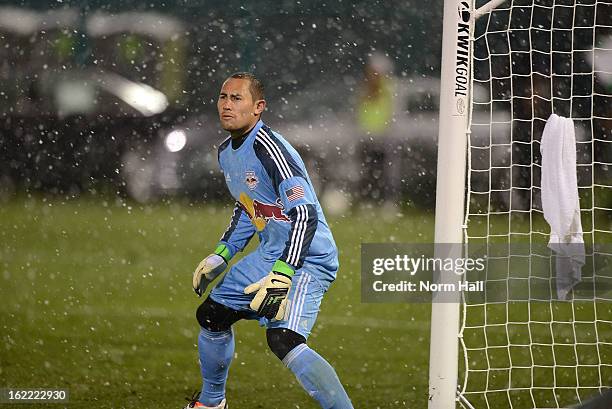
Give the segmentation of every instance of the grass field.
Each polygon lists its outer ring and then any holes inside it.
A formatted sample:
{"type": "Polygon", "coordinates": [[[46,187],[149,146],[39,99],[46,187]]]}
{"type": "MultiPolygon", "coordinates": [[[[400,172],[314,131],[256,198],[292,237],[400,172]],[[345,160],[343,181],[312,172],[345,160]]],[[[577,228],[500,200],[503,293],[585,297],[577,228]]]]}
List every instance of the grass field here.
{"type": "MultiPolygon", "coordinates": [[[[193,314],[200,301],[191,290],[191,274],[198,261],[210,252],[231,216],[231,208],[195,207],[180,204],[141,206],[100,199],[85,199],[69,201],[21,198],[0,205],[0,335],[0,387],[70,389],[69,408],[183,408],[185,397],[201,387],[196,345],[198,326],[193,314]]],[[[425,242],[433,240],[433,216],[421,213],[408,213],[385,218],[366,212],[329,220],[340,250],[341,267],[337,279],[327,295],[309,344],[333,364],[357,408],[426,407],[430,304],[361,304],[360,297],[359,259],[361,242],[425,242]]],[[[236,324],[236,354],[231,367],[227,395],[232,408],[312,408],[317,407],[273,354],[267,350],[264,330],[251,321],[236,324]]]]}

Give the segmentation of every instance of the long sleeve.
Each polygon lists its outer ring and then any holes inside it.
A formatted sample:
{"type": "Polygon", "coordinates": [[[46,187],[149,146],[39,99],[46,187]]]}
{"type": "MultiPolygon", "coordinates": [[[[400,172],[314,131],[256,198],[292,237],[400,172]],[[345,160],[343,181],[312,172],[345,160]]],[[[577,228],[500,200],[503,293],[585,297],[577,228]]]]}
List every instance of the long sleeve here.
{"type": "Polygon", "coordinates": [[[301,267],[310,247],[310,245],[315,234],[318,220],[315,206],[311,204],[307,204],[294,207],[290,210],[288,215],[291,219],[292,223],[288,239],[286,242],[285,248],[279,260],[283,261],[297,269],[301,267]]]}
{"type": "Polygon", "coordinates": [[[227,249],[228,253],[224,253],[220,254],[227,260],[231,259],[237,252],[241,251],[245,248],[252,237],[255,234],[256,230],[247,213],[241,205],[237,202],[236,202],[230,223],[220,240],[220,245],[224,245],[227,249]]]}
{"type": "Polygon", "coordinates": [[[291,226],[283,252],[279,260],[288,264],[295,270],[299,269],[307,255],[318,225],[318,218],[315,193],[307,179],[306,171],[296,151],[292,155],[282,143],[274,135],[265,125],[258,133],[254,146],[255,153],[263,165],[283,206],[285,214],[291,219],[291,226]]]}

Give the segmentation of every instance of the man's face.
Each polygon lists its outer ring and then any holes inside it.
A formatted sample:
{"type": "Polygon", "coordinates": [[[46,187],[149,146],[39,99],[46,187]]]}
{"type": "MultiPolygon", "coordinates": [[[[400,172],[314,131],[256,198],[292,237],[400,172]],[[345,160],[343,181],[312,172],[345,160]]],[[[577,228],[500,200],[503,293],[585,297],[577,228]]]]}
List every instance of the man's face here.
{"type": "Polygon", "coordinates": [[[229,78],[224,83],[220,92],[217,104],[221,125],[223,129],[230,132],[234,136],[239,136],[243,134],[254,126],[265,106],[265,102],[261,100],[254,101],[249,89],[250,81],[246,79],[229,78]]]}

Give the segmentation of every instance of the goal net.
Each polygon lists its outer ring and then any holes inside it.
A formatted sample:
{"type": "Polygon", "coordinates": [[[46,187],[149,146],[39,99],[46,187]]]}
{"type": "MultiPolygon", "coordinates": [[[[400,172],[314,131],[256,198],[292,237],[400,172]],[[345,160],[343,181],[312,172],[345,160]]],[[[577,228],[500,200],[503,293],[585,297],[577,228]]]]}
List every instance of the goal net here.
{"type": "MultiPolygon", "coordinates": [[[[468,252],[478,248],[487,250],[486,289],[483,297],[463,296],[459,337],[459,381],[458,400],[464,408],[566,408],[612,387],[612,206],[612,16],[612,0],[514,0],[497,3],[495,8],[476,14],[471,30],[472,91],[470,100],[466,210],[464,228],[468,252]],[[564,299],[557,289],[560,272],[559,261],[548,246],[550,227],[544,218],[541,195],[542,156],[541,150],[544,127],[552,113],[573,120],[576,142],[576,169],[584,248],[584,262],[581,280],[564,299]]],[[[477,10],[487,3],[477,1],[472,10],[477,10]]]]}

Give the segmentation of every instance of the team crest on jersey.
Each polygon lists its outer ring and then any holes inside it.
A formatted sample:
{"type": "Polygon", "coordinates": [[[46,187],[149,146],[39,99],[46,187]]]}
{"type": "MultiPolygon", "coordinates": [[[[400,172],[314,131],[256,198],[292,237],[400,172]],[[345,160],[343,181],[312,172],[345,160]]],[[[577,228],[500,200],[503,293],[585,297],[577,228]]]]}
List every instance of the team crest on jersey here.
{"type": "Polygon", "coordinates": [[[259,182],[259,180],[254,171],[246,171],[245,178],[245,182],[249,190],[255,190],[259,182]]]}

